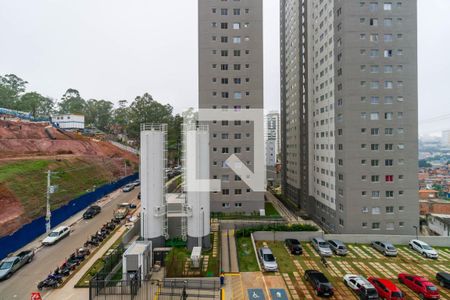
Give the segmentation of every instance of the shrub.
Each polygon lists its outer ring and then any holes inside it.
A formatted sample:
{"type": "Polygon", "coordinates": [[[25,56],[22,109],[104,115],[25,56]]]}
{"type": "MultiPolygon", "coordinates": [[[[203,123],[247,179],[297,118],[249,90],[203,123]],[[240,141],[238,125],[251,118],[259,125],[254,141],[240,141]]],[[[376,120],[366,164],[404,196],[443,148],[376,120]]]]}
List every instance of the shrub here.
{"type": "Polygon", "coordinates": [[[253,232],[260,231],[285,231],[289,232],[302,231],[307,231],[309,232],[314,231],[318,231],[318,227],[308,224],[295,224],[291,225],[279,224],[277,225],[264,225],[247,228],[240,229],[236,231],[236,236],[239,237],[249,237],[253,232]]]}

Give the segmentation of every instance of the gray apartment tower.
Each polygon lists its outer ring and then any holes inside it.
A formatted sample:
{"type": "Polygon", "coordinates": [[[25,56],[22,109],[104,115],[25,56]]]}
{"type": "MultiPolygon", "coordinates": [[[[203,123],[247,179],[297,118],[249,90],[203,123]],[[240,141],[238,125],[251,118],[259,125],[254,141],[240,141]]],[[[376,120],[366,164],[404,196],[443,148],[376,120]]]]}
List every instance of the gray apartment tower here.
{"type": "Polygon", "coordinates": [[[419,222],[417,169],[418,151],[417,30],[417,0],[382,1],[376,0],[281,0],[281,72],[282,186],[284,194],[327,231],[337,233],[386,234],[413,234],[419,222]]]}
{"type": "MultiPolygon", "coordinates": [[[[233,110],[237,111],[249,109],[263,109],[263,28],[262,17],[263,13],[262,0],[199,0],[199,109],[233,110]]],[[[253,133],[253,123],[247,120],[241,121],[214,121],[208,122],[210,130],[210,174],[213,179],[220,179],[222,191],[211,193],[211,212],[236,213],[252,213],[264,208],[264,192],[254,192],[224,163],[231,154],[236,154],[251,171],[254,167],[253,148],[254,133],[264,135],[264,132],[253,133]]]]}

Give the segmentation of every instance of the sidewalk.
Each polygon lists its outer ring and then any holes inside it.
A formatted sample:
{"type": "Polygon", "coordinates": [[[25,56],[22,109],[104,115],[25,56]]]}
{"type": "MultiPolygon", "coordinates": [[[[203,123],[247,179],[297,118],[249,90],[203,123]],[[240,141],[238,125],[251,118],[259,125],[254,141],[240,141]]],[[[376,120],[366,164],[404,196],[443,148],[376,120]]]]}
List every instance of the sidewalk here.
{"type": "Polygon", "coordinates": [[[89,288],[74,288],[75,285],[98,259],[104,256],[104,255],[109,249],[122,235],[127,229],[125,226],[121,226],[114,234],[93,256],[89,258],[89,260],[62,288],[53,290],[43,297],[43,299],[68,300],[78,300],[89,299],[89,288]]]}

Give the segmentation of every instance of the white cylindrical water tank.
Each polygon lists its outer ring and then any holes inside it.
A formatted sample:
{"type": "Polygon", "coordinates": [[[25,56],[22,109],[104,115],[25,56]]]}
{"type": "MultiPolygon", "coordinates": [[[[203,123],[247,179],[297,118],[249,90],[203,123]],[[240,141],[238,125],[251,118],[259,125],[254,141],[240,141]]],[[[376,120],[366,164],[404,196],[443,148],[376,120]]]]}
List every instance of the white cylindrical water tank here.
{"type": "Polygon", "coordinates": [[[195,246],[201,246],[204,248],[210,248],[210,194],[208,182],[210,178],[209,159],[209,135],[208,126],[203,126],[187,125],[185,128],[185,166],[186,170],[184,175],[185,177],[186,197],[188,206],[192,214],[188,216],[187,223],[188,248],[191,249],[195,246]]]}
{"type": "Polygon", "coordinates": [[[166,141],[167,129],[166,125],[149,125],[143,124],[141,130],[140,141],[141,145],[140,152],[140,167],[141,189],[141,237],[151,240],[154,246],[158,247],[164,245],[164,227],[166,215],[165,200],[165,178],[166,156],[166,141]]]}

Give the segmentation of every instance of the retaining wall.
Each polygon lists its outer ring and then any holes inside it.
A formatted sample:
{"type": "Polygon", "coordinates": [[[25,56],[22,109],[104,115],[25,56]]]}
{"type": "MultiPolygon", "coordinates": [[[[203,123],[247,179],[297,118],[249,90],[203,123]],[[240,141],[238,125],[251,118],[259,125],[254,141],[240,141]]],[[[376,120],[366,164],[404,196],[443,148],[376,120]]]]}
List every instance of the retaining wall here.
{"type": "MultiPolygon", "coordinates": [[[[130,176],[125,177],[115,182],[98,187],[95,191],[85,194],[71,201],[65,205],[53,211],[52,210],[51,225],[52,228],[58,225],[103,197],[126,184],[137,179],[138,179],[138,172],[130,176]]],[[[0,260],[12,253],[23,247],[45,233],[45,217],[41,217],[25,225],[17,231],[10,235],[0,238],[0,260]]]]}
{"type": "MultiPolygon", "coordinates": [[[[375,240],[386,241],[396,245],[407,245],[410,240],[416,238],[416,236],[402,235],[385,235],[341,234],[324,234],[321,232],[281,232],[260,231],[252,233],[255,241],[283,241],[288,238],[298,239],[300,241],[309,241],[315,237],[322,237],[326,240],[335,239],[339,240],[345,243],[370,244],[370,242],[375,240]]],[[[432,236],[419,236],[419,239],[427,243],[432,246],[443,247],[450,247],[450,237],[432,236]]]]}

